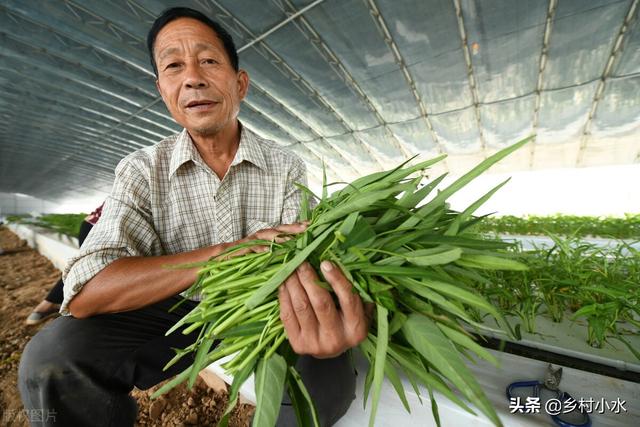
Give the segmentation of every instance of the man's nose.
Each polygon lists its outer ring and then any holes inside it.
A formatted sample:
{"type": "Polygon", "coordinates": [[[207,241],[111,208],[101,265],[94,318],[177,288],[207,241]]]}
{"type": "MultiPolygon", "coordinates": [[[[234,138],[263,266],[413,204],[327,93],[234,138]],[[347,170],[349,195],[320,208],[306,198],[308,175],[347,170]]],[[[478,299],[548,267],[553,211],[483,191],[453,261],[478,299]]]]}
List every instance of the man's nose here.
{"type": "Polygon", "coordinates": [[[203,88],[207,86],[207,83],[202,74],[198,66],[191,66],[187,68],[187,74],[184,83],[187,88],[197,89],[198,88],[203,88]]]}

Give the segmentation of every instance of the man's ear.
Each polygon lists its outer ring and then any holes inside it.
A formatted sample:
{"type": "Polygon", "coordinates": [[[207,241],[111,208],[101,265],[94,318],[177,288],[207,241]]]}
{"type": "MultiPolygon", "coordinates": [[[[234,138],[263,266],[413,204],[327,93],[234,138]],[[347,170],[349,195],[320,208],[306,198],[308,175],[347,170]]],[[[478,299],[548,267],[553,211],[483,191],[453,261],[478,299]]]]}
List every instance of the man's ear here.
{"type": "Polygon", "coordinates": [[[165,100],[164,94],[158,80],[159,79],[156,79],[155,82],[157,90],[159,94],[163,100],[164,102],[165,100]]]}
{"type": "Polygon", "coordinates": [[[249,78],[249,77],[246,71],[242,69],[240,69],[237,74],[237,76],[238,92],[241,100],[245,97],[248,91],[249,83],[250,83],[249,78]]]}

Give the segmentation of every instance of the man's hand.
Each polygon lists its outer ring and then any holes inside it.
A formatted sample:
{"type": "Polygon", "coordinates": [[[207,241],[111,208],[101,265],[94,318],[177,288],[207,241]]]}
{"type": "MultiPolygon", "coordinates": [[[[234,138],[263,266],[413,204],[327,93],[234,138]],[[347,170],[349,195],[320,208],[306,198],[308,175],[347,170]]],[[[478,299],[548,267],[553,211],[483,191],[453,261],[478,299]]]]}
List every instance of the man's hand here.
{"type": "MultiPolygon", "coordinates": [[[[228,247],[231,247],[254,240],[260,240],[273,241],[277,243],[281,243],[291,238],[290,235],[304,232],[309,224],[302,222],[304,223],[282,224],[273,228],[263,229],[256,232],[238,241],[228,244],[228,247]]],[[[227,256],[234,257],[246,254],[252,252],[265,252],[270,248],[265,245],[254,245],[256,246],[247,247],[234,252],[227,256]]]]}
{"type": "Polygon", "coordinates": [[[318,277],[312,266],[305,261],[279,288],[280,316],[283,323],[290,343],[294,351],[299,354],[308,354],[318,358],[327,358],[336,357],[348,349],[354,347],[367,337],[369,326],[369,319],[359,295],[352,291],[352,285],[337,267],[325,260],[321,265],[322,271],[338,297],[339,309],[335,304],[330,293],[316,284],[318,277]]]}

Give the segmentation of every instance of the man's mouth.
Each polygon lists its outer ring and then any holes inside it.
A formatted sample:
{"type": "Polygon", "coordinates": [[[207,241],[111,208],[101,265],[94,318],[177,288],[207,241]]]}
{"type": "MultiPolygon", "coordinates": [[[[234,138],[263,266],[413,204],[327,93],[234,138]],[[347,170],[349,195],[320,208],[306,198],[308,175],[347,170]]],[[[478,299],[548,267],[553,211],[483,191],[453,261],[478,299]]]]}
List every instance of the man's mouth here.
{"type": "Polygon", "coordinates": [[[186,104],[186,108],[190,110],[206,110],[212,107],[216,104],[216,102],[209,100],[194,100],[186,104]]]}

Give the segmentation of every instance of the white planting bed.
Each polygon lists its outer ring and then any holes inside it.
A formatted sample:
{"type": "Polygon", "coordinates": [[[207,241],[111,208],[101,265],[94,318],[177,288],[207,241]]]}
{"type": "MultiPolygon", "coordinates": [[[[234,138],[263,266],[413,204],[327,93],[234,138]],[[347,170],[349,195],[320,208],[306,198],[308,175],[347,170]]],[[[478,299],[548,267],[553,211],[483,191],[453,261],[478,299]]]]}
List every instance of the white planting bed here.
{"type": "Polygon", "coordinates": [[[46,230],[38,227],[24,225],[8,224],[6,226],[21,238],[25,240],[28,245],[50,260],[56,268],[63,270],[68,260],[78,252],[78,243],[77,239],[68,237],[64,235],[46,230]]]}

